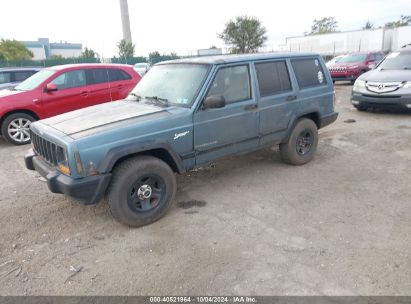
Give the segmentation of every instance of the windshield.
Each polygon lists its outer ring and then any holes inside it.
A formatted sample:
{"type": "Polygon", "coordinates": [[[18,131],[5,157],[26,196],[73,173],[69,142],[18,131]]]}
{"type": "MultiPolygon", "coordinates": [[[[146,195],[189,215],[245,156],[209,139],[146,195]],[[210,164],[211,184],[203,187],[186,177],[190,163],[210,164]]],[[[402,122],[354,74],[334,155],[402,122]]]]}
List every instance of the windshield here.
{"type": "Polygon", "coordinates": [[[147,75],[143,77],[127,98],[127,100],[135,100],[145,102],[151,102],[161,100],[167,104],[188,107],[192,104],[206,76],[209,69],[209,65],[195,64],[166,64],[152,67],[147,75]]]}
{"type": "Polygon", "coordinates": [[[382,62],[378,67],[378,69],[395,70],[407,69],[411,69],[411,52],[406,51],[408,52],[394,52],[389,54],[382,62]]]}
{"type": "Polygon", "coordinates": [[[28,78],[17,86],[16,85],[15,90],[25,91],[29,91],[32,90],[37,87],[48,78],[53,75],[56,71],[52,70],[43,70],[38,72],[32,76],[28,78]]]}
{"type": "Polygon", "coordinates": [[[358,54],[360,55],[347,55],[341,58],[338,62],[342,63],[346,63],[361,62],[366,60],[367,56],[368,55],[362,54],[358,54]]]}

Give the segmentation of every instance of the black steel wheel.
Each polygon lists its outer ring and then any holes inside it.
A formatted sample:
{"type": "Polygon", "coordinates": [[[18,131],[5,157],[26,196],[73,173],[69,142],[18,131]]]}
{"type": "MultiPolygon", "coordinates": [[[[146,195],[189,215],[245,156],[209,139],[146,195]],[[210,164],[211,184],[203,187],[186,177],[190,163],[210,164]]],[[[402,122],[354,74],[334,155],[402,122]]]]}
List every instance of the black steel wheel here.
{"type": "Polygon", "coordinates": [[[112,174],[112,178],[108,187],[105,198],[108,203],[111,213],[115,219],[124,224],[136,227],[149,224],[159,219],[166,214],[174,198],[176,191],[176,182],[174,174],[169,165],[157,158],[150,156],[139,156],[124,161],[115,167],[112,174]]]}
{"type": "Polygon", "coordinates": [[[289,164],[296,165],[302,165],[310,161],[314,156],[318,143],[318,135],[317,126],[313,120],[307,118],[303,118],[298,120],[295,125],[288,138],[287,142],[280,144],[280,153],[283,161],[289,164]]]}

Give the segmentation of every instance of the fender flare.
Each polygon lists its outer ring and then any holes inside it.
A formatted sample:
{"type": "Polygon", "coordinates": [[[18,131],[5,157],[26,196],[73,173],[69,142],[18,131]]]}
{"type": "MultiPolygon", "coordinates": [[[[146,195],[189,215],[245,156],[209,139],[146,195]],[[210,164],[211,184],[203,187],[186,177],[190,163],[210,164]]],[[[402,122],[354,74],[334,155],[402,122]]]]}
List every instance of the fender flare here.
{"type": "Polygon", "coordinates": [[[179,173],[185,172],[182,161],[180,157],[173,149],[169,144],[165,142],[153,141],[147,141],[145,142],[140,142],[135,144],[119,146],[109,150],[104,159],[98,166],[97,170],[101,173],[107,173],[112,171],[116,162],[122,158],[136,154],[144,152],[148,152],[151,150],[165,150],[169,155],[174,163],[176,171],[179,173]]]}

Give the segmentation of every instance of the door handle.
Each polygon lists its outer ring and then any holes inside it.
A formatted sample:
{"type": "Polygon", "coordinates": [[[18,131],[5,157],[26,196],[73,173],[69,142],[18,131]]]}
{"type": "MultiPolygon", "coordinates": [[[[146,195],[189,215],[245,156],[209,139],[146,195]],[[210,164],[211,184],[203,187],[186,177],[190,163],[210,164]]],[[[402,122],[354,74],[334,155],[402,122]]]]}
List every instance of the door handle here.
{"type": "Polygon", "coordinates": [[[246,105],[244,108],[244,110],[249,111],[254,110],[258,108],[257,104],[248,104],[250,105],[246,105]]]}
{"type": "Polygon", "coordinates": [[[89,93],[88,91],[82,91],[80,94],[81,96],[86,97],[90,94],[89,93]]]}
{"type": "Polygon", "coordinates": [[[297,96],[295,95],[291,95],[286,97],[286,101],[290,101],[298,99],[297,98],[297,96]]]}

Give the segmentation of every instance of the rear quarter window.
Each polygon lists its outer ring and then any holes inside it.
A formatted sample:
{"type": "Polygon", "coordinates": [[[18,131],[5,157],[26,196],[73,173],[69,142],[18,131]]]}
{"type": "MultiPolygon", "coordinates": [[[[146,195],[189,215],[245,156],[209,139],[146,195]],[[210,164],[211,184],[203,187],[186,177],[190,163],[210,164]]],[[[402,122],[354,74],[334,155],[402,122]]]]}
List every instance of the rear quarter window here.
{"type": "Polygon", "coordinates": [[[124,71],[120,69],[108,69],[109,79],[110,82],[117,81],[125,80],[129,80],[133,78],[130,75],[124,71]]]}
{"type": "Polygon", "coordinates": [[[23,81],[31,76],[37,72],[34,71],[24,71],[20,72],[15,72],[14,75],[14,80],[18,82],[22,82],[23,81]]]}
{"type": "Polygon", "coordinates": [[[8,72],[3,72],[1,73],[0,74],[0,84],[9,83],[11,80],[11,74],[8,72]]]}
{"type": "Polygon", "coordinates": [[[301,89],[313,87],[325,85],[327,84],[324,73],[322,67],[318,58],[312,58],[308,59],[294,59],[291,61],[293,69],[295,73],[297,80],[298,84],[301,89]]]}

